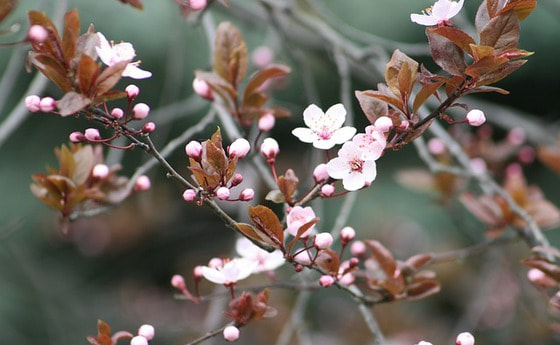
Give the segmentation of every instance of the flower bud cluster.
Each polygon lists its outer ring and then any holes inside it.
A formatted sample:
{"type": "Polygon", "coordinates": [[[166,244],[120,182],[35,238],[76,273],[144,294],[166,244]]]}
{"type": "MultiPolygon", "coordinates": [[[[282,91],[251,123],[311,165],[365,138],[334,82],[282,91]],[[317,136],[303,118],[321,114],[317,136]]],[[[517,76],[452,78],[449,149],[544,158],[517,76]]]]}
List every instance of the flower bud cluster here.
{"type": "Polygon", "coordinates": [[[36,95],[30,95],[25,98],[25,105],[28,110],[33,113],[41,111],[41,112],[48,113],[53,112],[56,108],[56,101],[51,97],[47,97],[41,98],[36,95]]]}

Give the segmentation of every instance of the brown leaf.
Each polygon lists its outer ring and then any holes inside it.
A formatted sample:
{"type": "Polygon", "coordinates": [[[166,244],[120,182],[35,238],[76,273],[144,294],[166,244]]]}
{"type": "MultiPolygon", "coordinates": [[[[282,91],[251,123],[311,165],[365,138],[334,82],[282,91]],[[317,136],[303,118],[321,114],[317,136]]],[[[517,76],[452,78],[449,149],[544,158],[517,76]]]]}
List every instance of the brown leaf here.
{"type": "Polygon", "coordinates": [[[496,17],[501,9],[504,8],[505,4],[509,1],[507,0],[486,0],[486,4],[488,13],[489,13],[489,17],[492,18],[496,17]]]}
{"type": "Polygon", "coordinates": [[[80,88],[81,93],[87,95],[91,95],[91,90],[98,76],[100,69],[95,60],[86,54],[82,54],[80,59],[78,63],[77,72],[77,77],[79,82],[80,88]]]}
{"type": "Polygon", "coordinates": [[[255,207],[249,207],[249,216],[252,221],[257,227],[260,230],[275,244],[274,247],[282,249],[284,240],[283,228],[278,218],[274,212],[269,208],[263,205],[259,205],[255,207]]]}
{"type": "Polygon", "coordinates": [[[452,41],[446,37],[439,34],[437,32],[434,28],[426,28],[425,32],[428,38],[432,56],[435,63],[445,71],[453,75],[462,76],[466,66],[464,55],[464,51],[452,41]]]}
{"type": "Polygon", "coordinates": [[[125,69],[130,61],[121,61],[104,69],[102,73],[98,77],[95,82],[95,95],[103,94],[108,91],[115,86],[117,82],[121,79],[122,74],[125,69]]]}
{"type": "Polygon", "coordinates": [[[393,96],[389,96],[381,91],[367,90],[361,92],[362,96],[367,97],[371,97],[377,99],[393,106],[400,111],[403,111],[403,102],[399,99],[393,96]]]}
{"type": "Polygon", "coordinates": [[[515,12],[519,20],[520,21],[524,20],[528,15],[530,15],[537,6],[537,0],[509,0],[506,6],[502,8],[499,13],[500,14],[504,13],[513,9],[515,12]]]}
{"type": "Polygon", "coordinates": [[[372,252],[373,256],[380,266],[382,270],[383,270],[387,277],[393,277],[396,269],[397,265],[396,261],[389,250],[379,242],[374,240],[367,240],[366,244],[372,252]]]}
{"type": "Polygon", "coordinates": [[[386,102],[374,97],[368,96],[366,91],[355,91],[355,95],[359,102],[361,108],[364,113],[371,124],[374,124],[378,117],[387,116],[388,110],[388,106],[386,102]]]}
{"type": "Polygon", "coordinates": [[[70,91],[65,94],[62,99],[58,100],[56,103],[58,109],[61,116],[68,116],[76,113],[91,104],[91,99],[83,95],[73,91],[70,91]]]}
{"type": "Polygon", "coordinates": [[[400,96],[402,95],[402,90],[411,90],[412,87],[416,79],[416,75],[418,68],[418,63],[397,49],[394,52],[390,60],[386,66],[385,75],[386,82],[388,87],[395,95],[400,96]],[[399,75],[400,73],[410,74],[410,77],[400,78],[405,82],[404,86],[399,84],[399,75]],[[407,72],[400,72],[404,68],[407,72]]]}
{"type": "Polygon", "coordinates": [[[474,39],[467,34],[461,30],[457,29],[453,27],[445,26],[439,26],[437,27],[431,28],[431,32],[438,35],[442,36],[446,38],[452,42],[457,46],[469,54],[471,54],[471,50],[470,45],[475,43],[474,39]]]}
{"type": "Polygon", "coordinates": [[[274,78],[285,76],[291,72],[291,70],[289,67],[282,65],[270,65],[255,73],[250,79],[245,89],[243,97],[243,102],[244,106],[254,106],[249,101],[253,94],[258,93],[263,84],[270,80],[274,78]]]}
{"type": "Polygon", "coordinates": [[[284,175],[278,177],[277,184],[285,199],[288,204],[292,204],[293,200],[292,198],[297,190],[299,184],[299,180],[295,173],[292,169],[288,169],[284,175]]]}
{"type": "Polygon", "coordinates": [[[46,76],[50,80],[62,90],[62,91],[67,92],[73,89],[71,81],[67,78],[67,72],[65,67],[61,65],[61,63],[50,55],[44,54],[39,54],[32,52],[30,52],[28,57],[32,64],[46,76]]]}
{"type": "Polygon", "coordinates": [[[143,10],[143,5],[141,1],[142,0],[118,0],[121,2],[125,4],[127,4],[137,9],[142,10],[143,10]]]}
{"type": "Polygon", "coordinates": [[[482,31],[480,33],[480,45],[489,46],[493,47],[498,54],[504,50],[517,48],[519,42],[520,30],[519,21],[514,11],[509,11],[492,18],[482,31]]]}
{"type": "Polygon", "coordinates": [[[45,13],[33,10],[30,10],[28,14],[30,25],[41,25],[47,30],[49,34],[47,40],[41,43],[33,43],[31,44],[34,51],[48,54],[53,57],[57,57],[62,63],[63,59],[63,52],[58,48],[62,46],[60,37],[58,31],[52,21],[47,17],[45,13]]]}
{"type": "Polygon", "coordinates": [[[125,92],[116,90],[111,90],[109,91],[97,96],[91,103],[92,105],[96,105],[102,103],[108,102],[114,100],[121,99],[127,97],[127,95],[125,92]]]}
{"type": "Polygon", "coordinates": [[[315,261],[316,265],[322,270],[332,275],[337,275],[340,267],[340,259],[337,253],[329,249],[324,249],[319,252],[315,261]]]}
{"type": "Polygon", "coordinates": [[[474,78],[480,78],[486,75],[498,70],[501,66],[508,62],[508,59],[506,58],[493,55],[488,55],[490,56],[486,56],[470,65],[466,69],[464,73],[474,78]]]}
{"type": "Polygon", "coordinates": [[[214,71],[223,78],[232,84],[235,89],[245,76],[247,69],[248,61],[246,44],[241,34],[237,28],[229,22],[222,22],[216,30],[215,45],[213,64],[214,71]]]}
{"type": "Polygon", "coordinates": [[[316,224],[319,220],[319,218],[315,218],[299,227],[297,231],[296,236],[290,242],[288,246],[288,251],[290,252],[293,246],[303,235],[306,231],[316,224]]]}
{"type": "Polygon", "coordinates": [[[85,183],[90,175],[96,163],[94,155],[93,148],[90,144],[83,146],[77,151],[72,154],[75,164],[75,168],[72,174],[68,176],[72,178],[72,179],[76,185],[80,185],[85,183]]]}
{"type": "Polygon", "coordinates": [[[407,289],[408,300],[417,300],[422,299],[435,294],[439,292],[441,288],[440,284],[434,280],[425,280],[418,283],[414,283],[409,285],[407,289]]]}
{"type": "Polygon", "coordinates": [[[209,84],[213,91],[217,92],[227,103],[228,100],[232,101],[237,98],[237,92],[230,82],[223,78],[219,75],[213,72],[208,72],[196,70],[195,73],[196,78],[204,81],[209,84]]]}
{"type": "Polygon", "coordinates": [[[236,223],[237,229],[245,235],[249,239],[260,243],[264,243],[274,248],[279,248],[277,243],[273,241],[264,233],[260,230],[249,224],[243,223],[236,223]]]}
{"type": "Polygon", "coordinates": [[[537,156],[540,161],[549,168],[558,174],[560,174],[560,143],[555,144],[557,145],[542,146],[537,149],[537,156]]]}
{"type": "Polygon", "coordinates": [[[475,18],[475,25],[476,31],[480,36],[480,33],[486,26],[490,20],[490,16],[488,12],[487,0],[485,0],[479,5],[475,18]]]}
{"type": "Polygon", "coordinates": [[[477,82],[477,87],[492,84],[497,82],[506,77],[514,72],[522,66],[528,61],[526,60],[517,60],[515,61],[510,61],[502,65],[495,70],[480,77],[480,78],[477,82]]]}
{"type": "Polygon", "coordinates": [[[443,84],[443,82],[439,82],[427,84],[424,84],[418,93],[417,93],[413,103],[413,112],[417,112],[417,111],[425,102],[429,97],[436,93],[436,92],[443,84]]]}
{"type": "Polygon", "coordinates": [[[107,323],[100,319],[98,319],[97,327],[98,331],[98,334],[101,335],[111,336],[111,329],[109,325],[107,323]]]}
{"type": "Polygon", "coordinates": [[[62,43],[62,47],[66,63],[69,64],[75,55],[76,51],[77,44],[77,40],[80,35],[80,21],[78,12],[75,8],[74,10],[68,11],[65,15],[64,33],[62,43]]]}
{"type": "Polygon", "coordinates": [[[18,2],[18,0],[0,0],[0,23],[13,11],[16,6],[18,2]]]}
{"type": "Polygon", "coordinates": [[[423,267],[427,264],[429,263],[433,256],[432,254],[418,254],[413,256],[406,260],[405,265],[410,267],[415,270],[418,270],[423,267]]]}

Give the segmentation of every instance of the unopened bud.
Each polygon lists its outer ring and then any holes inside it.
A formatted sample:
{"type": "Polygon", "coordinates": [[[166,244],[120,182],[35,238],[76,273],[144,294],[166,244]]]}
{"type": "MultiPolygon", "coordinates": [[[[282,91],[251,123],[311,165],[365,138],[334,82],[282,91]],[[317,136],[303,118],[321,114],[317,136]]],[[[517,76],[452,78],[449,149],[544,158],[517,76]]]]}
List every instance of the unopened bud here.
{"type": "Polygon", "coordinates": [[[84,134],[86,139],[89,141],[95,141],[101,139],[100,133],[97,129],[93,128],[90,128],[86,129],[84,134]]]}
{"type": "Polygon", "coordinates": [[[149,122],[145,124],[144,125],[142,128],[142,133],[144,133],[148,134],[154,132],[156,128],[156,126],[154,122],[149,122]]]}
{"type": "Polygon", "coordinates": [[[92,176],[95,178],[100,179],[104,179],[108,176],[110,171],[108,166],[104,164],[96,164],[93,169],[92,172],[92,176]]]}
{"type": "Polygon", "coordinates": [[[226,200],[229,198],[230,194],[230,192],[229,188],[225,187],[219,187],[216,192],[216,196],[221,200],[226,200]]]}
{"type": "Polygon", "coordinates": [[[149,341],[153,339],[155,335],[155,330],[153,326],[148,324],[143,324],[138,330],[138,334],[139,336],[143,336],[145,338],[149,341]]]}
{"type": "Polygon", "coordinates": [[[195,190],[193,189],[186,189],[183,194],[182,196],[184,200],[188,202],[192,202],[196,200],[197,196],[197,194],[195,190]]]}
{"type": "Polygon", "coordinates": [[[25,98],[25,105],[27,109],[31,112],[36,112],[40,111],[40,104],[41,100],[39,96],[35,95],[30,95],[25,98]]]}
{"type": "Polygon", "coordinates": [[[250,150],[250,144],[247,140],[243,138],[239,138],[234,141],[229,147],[228,151],[228,155],[231,157],[238,157],[236,158],[241,159],[243,158],[247,155],[250,150]]]}
{"type": "Polygon", "coordinates": [[[242,191],[239,198],[239,199],[243,201],[250,201],[254,199],[255,192],[254,191],[252,188],[247,188],[243,190],[242,191]]]}
{"type": "Polygon", "coordinates": [[[186,154],[191,158],[198,161],[202,158],[202,153],[203,149],[201,144],[197,141],[190,141],[185,147],[186,154]]]}
{"type": "Polygon", "coordinates": [[[203,266],[197,265],[193,270],[193,276],[195,279],[196,280],[201,279],[203,276],[202,272],[203,270],[203,266]]]}
{"type": "Polygon", "coordinates": [[[269,163],[274,161],[276,157],[279,152],[279,147],[278,143],[275,139],[271,138],[266,138],[261,145],[260,150],[262,154],[269,162],[269,163]]]}
{"type": "Polygon", "coordinates": [[[398,127],[399,132],[400,131],[405,131],[407,130],[409,126],[409,122],[405,120],[402,120],[398,127]]]}
{"type": "Polygon", "coordinates": [[[301,264],[297,264],[294,266],[294,270],[297,272],[301,272],[303,270],[303,266],[301,264]]]}
{"type": "Polygon", "coordinates": [[[275,124],[275,119],[274,115],[270,113],[266,113],[266,114],[260,117],[258,121],[258,127],[260,131],[267,132],[274,128],[275,124]]]}
{"type": "Polygon", "coordinates": [[[525,131],[521,128],[520,127],[516,127],[509,131],[508,135],[507,136],[507,140],[511,145],[516,146],[520,146],[525,140],[525,131]]]}
{"type": "Polygon", "coordinates": [[[242,183],[243,181],[243,176],[239,173],[235,173],[237,174],[234,174],[231,180],[231,186],[234,187],[242,183]]]}
{"type": "Polygon", "coordinates": [[[323,163],[316,166],[313,172],[313,177],[315,182],[317,183],[321,183],[326,182],[329,178],[329,177],[326,164],[323,163]]]}
{"type": "Polygon", "coordinates": [[[331,234],[326,232],[315,235],[314,241],[314,245],[319,249],[325,249],[331,246],[333,242],[333,238],[331,234]]]}
{"type": "Polygon", "coordinates": [[[125,93],[127,94],[128,99],[132,99],[136,98],[139,94],[140,90],[139,89],[136,85],[130,84],[132,85],[128,85],[125,89],[125,93]]]}
{"type": "Polygon", "coordinates": [[[32,42],[33,43],[41,43],[45,41],[48,37],[48,32],[43,26],[39,25],[32,25],[29,30],[27,36],[28,40],[32,42]]]}
{"type": "Polygon", "coordinates": [[[470,161],[472,170],[476,175],[480,175],[485,173],[487,170],[487,165],[485,161],[482,158],[478,157],[479,158],[475,158],[470,161]]]}
{"type": "Polygon", "coordinates": [[[204,9],[207,5],[207,0],[189,0],[189,6],[191,10],[195,11],[199,11],[204,9]]]}
{"type": "Polygon", "coordinates": [[[70,133],[69,138],[70,141],[74,143],[78,143],[84,141],[85,137],[84,134],[78,131],[77,131],[70,133]]]}
{"type": "Polygon", "coordinates": [[[533,162],[535,160],[536,154],[535,150],[530,146],[524,146],[519,150],[518,157],[519,161],[524,164],[529,164],[533,162]]]}
{"type": "Polygon", "coordinates": [[[480,126],[486,122],[486,119],[484,114],[481,110],[475,109],[473,109],[467,113],[466,119],[468,124],[476,127],[480,126]]]}
{"type": "Polygon", "coordinates": [[[115,108],[111,110],[111,116],[116,119],[118,120],[122,118],[124,115],[124,113],[122,109],[120,108],[115,108]]]}
{"type": "Polygon", "coordinates": [[[213,92],[210,86],[209,85],[206,81],[195,78],[193,81],[193,88],[196,93],[201,97],[210,101],[214,100],[213,92]]]}
{"type": "Polygon", "coordinates": [[[56,101],[51,97],[45,97],[41,99],[40,104],[40,110],[47,113],[52,111],[55,110],[56,105],[56,101]]]}
{"type": "Polygon", "coordinates": [[[186,284],[183,276],[178,274],[176,274],[172,276],[171,281],[171,285],[178,290],[182,290],[181,291],[186,289],[186,284]]]}
{"type": "Polygon", "coordinates": [[[458,335],[456,339],[456,345],[473,345],[475,344],[475,340],[472,334],[468,332],[463,332],[458,335]]]}
{"type": "Polygon", "coordinates": [[[136,336],[132,338],[130,342],[130,345],[148,345],[148,341],[145,337],[141,336],[136,336]]]}
{"type": "Polygon", "coordinates": [[[150,189],[151,185],[151,182],[147,175],[141,175],[143,176],[139,176],[135,183],[134,190],[138,192],[146,191],[150,189]]]}
{"type": "Polygon", "coordinates": [[[356,234],[355,230],[351,227],[347,226],[348,227],[344,227],[340,232],[341,243],[343,244],[347,244],[348,243],[354,239],[356,234]]]}
{"type": "Polygon", "coordinates": [[[333,195],[335,190],[335,188],[334,186],[330,184],[327,184],[321,187],[321,195],[325,197],[329,197],[333,195]]]}
{"type": "Polygon", "coordinates": [[[137,120],[141,120],[147,117],[150,111],[150,107],[147,104],[143,103],[138,103],[133,107],[132,114],[133,119],[137,120]]]}
{"type": "Polygon", "coordinates": [[[386,116],[382,116],[378,118],[377,118],[374,124],[374,126],[382,132],[386,132],[390,131],[393,126],[393,122],[392,122],[391,118],[390,118],[386,116]]]}
{"type": "Polygon", "coordinates": [[[429,152],[433,154],[434,155],[440,155],[446,152],[446,147],[443,141],[439,138],[434,137],[429,140],[427,144],[429,152]]]}
{"type": "Polygon", "coordinates": [[[319,283],[321,286],[326,288],[331,286],[334,284],[335,280],[332,276],[328,275],[324,275],[320,277],[319,282],[319,283]]]}
{"type": "Polygon", "coordinates": [[[264,46],[260,46],[254,50],[251,57],[253,62],[257,67],[262,68],[267,66],[273,62],[274,58],[274,52],[270,47],[264,46]]]}
{"type": "Polygon", "coordinates": [[[294,256],[294,260],[300,264],[305,265],[309,265],[311,262],[310,256],[308,252],[307,251],[303,251],[294,256]]]}
{"type": "Polygon", "coordinates": [[[228,326],[224,329],[223,333],[224,339],[227,341],[232,342],[238,340],[240,335],[240,331],[237,327],[233,326],[228,326]]]}
{"type": "Polygon", "coordinates": [[[350,249],[352,255],[355,256],[359,257],[364,255],[366,252],[366,247],[363,241],[355,241],[352,245],[350,249]]]}

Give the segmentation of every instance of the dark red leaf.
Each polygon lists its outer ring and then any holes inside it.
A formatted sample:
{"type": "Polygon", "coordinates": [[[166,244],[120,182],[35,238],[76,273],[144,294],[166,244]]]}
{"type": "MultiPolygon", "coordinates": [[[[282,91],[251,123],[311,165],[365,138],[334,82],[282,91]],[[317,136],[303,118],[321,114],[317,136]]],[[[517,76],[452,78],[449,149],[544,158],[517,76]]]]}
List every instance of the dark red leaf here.
{"type": "Polygon", "coordinates": [[[78,112],[87,106],[90,105],[92,100],[84,95],[73,91],[69,91],[63,97],[63,98],[57,101],[57,107],[61,116],[68,116],[74,114],[78,112]]]}
{"type": "Polygon", "coordinates": [[[491,19],[485,27],[480,33],[480,45],[489,46],[493,47],[497,54],[509,49],[513,49],[517,48],[519,42],[520,28],[519,21],[514,11],[509,11],[491,19]]]}
{"type": "Polygon", "coordinates": [[[368,91],[355,91],[355,95],[359,102],[361,108],[364,113],[371,124],[374,124],[378,117],[387,116],[388,110],[388,106],[386,102],[374,97],[369,96],[365,93],[368,91]]]}
{"type": "Polygon", "coordinates": [[[458,46],[447,38],[435,32],[434,28],[426,28],[426,34],[428,38],[432,56],[435,62],[445,71],[453,75],[462,76],[466,66],[463,49],[458,46]]]}
{"type": "Polygon", "coordinates": [[[241,34],[237,28],[229,22],[222,22],[216,30],[215,45],[213,64],[214,71],[219,75],[230,83],[235,89],[245,76],[247,69],[248,61],[246,44],[241,34]]]}
{"type": "Polygon", "coordinates": [[[396,261],[389,250],[379,242],[374,240],[367,240],[366,244],[372,252],[373,256],[380,266],[382,270],[383,270],[387,277],[393,277],[396,269],[397,265],[396,261]]]}
{"type": "Polygon", "coordinates": [[[77,44],[77,40],[80,35],[80,21],[78,12],[76,9],[69,11],[65,14],[64,34],[62,42],[62,46],[65,60],[69,66],[71,60],[75,56],[77,44]]]}

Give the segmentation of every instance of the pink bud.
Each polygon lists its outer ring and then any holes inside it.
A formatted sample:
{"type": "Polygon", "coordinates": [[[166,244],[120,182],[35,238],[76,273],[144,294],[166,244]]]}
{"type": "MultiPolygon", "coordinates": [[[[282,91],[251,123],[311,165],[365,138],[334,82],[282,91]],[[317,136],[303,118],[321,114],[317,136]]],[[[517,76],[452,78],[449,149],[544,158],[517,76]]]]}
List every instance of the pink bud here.
{"type": "Polygon", "coordinates": [[[228,155],[231,157],[236,157],[240,159],[244,158],[250,150],[250,146],[249,142],[245,139],[243,138],[239,138],[234,141],[229,147],[228,151],[228,155]]]}
{"type": "Polygon", "coordinates": [[[146,191],[150,189],[151,185],[151,182],[147,175],[141,175],[143,176],[139,176],[135,183],[134,190],[138,192],[146,191]]]}
{"type": "Polygon", "coordinates": [[[229,198],[230,194],[230,192],[229,188],[225,187],[219,187],[216,192],[216,196],[221,200],[226,200],[229,198]]]}
{"type": "Polygon", "coordinates": [[[355,241],[352,245],[350,249],[351,252],[353,256],[358,256],[356,257],[363,256],[366,252],[366,247],[363,241],[355,241]]]}
{"type": "Polygon", "coordinates": [[[86,129],[84,134],[86,139],[89,141],[93,141],[101,139],[100,133],[97,129],[93,128],[90,128],[86,129]]]}
{"type": "Polygon", "coordinates": [[[475,174],[479,175],[484,174],[487,170],[487,166],[485,161],[481,158],[475,158],[470,161],[472,170],[475,174]]]}
{"type": "Polygon", "coordinates": [[[317,183],[321,183],[326,182],[329,178],[329,177],[326,164],[323,163],[316,166],[313,172],[313,177],[315,182],[317,183]]]}
{"type": "Polygon", "coordinates": [[[124,115],[124,113],[122,109],[118,108],[113,108],[111,112],[111,116],[118,120],[119,119],[121,119],[124,115]]]}
{"type": "Polygon", "coordinates": [[[405,120],[403,120],[399,125],[398,130],[403,131],[407,130],[409,126],[409,122],[405,120]]]}
{"type": "Polygon", "coordinates": [[[355,230],[351,227],[347,226],[342,229],[340,233],[341,242],[344,244],[346,244],[353,240],[354,239],[356,234],[355,230]]]}
{"type": "Polygon", "coordinates": [[[242,183],[243,181],[243,176],[239,173],[237,173],[233,175],[231,182],[231,186],[233,187],[238,185],[242,183]]]}
{"type": "Polygon", "coordinates": [[[267,132],[271,130],[275,125],[275,119],[274,115],[270,113],[266,113],[266,114],[260,117],[258,121],[258,127],[260,131],[267,132]]]}
{"type": "Polygon", "coordinates": [[[303,266],[299,264],[297,264],[294,266],[294,270],[297,272],[301,272],[303,270],[303,266]]]}
{"type": "Polygon", "coordinates": [[[335,188],[334,186],[330,184],[326,184],[321,187],[321,195],[325,197],[329,197],[333,195],[335,190],[335,188]]]}
{"type": "Polygon", "coordinates": [[[263,156],[270,162],[274,162],[274,161],[276,157],[279,152],[279,147],[278,143],[275,139],[271,138],[266,138],[261,145],[260,150],[263,156]]]}
{"type": "Polygon", "coordinates": [[[27,109],[31,112],[37,112],[40,110],[40,106],[41,98],[36,95],[30,95],[25,98],[25,105],[27,109]]]}
{"type": "Polygon", "coordinates": [[[40,104],[40,109],[41,111],[46,113],[51,112],[55,109],[56,103],[56,101],[51,97],[45,97],[41,99],[40,104]]]}
{"type": "Polygon", "coordinates": [[[558,285],[555,280],[548,276],[542,271],[538,269],[534,268],[533,268],[528,271],[527,276],[528,280],[532,283],[539,287],[548,288],[554,288],[558,285]]]}
{"type": "Polygon", "coordinates": [[[150,111],[150,107],[147,104],[143,103],[137,103],[133,108],[132,113],[132,117],[137,120],[141,120],[147,117],[150,111]]]}
{"type": "Polygon", "coordinates": [[[143,324],[138,330],[138,334],[139,336],[143,336],[145,338],[149,341],[153,339],[155,334],[155,330],[153,326],[148,324],[143,324]]]}
{"type": "Polygon", "coordinates": [[[346,273],[339,279],[339,283],[343,285],[348,286],[354,283],[355,281],[355,276],[351,273],[346,273]]]}
{"type": "Polygon", "coordinates": [[[392,121],[389,117],[385,116],[380,116],[382,117],[377,118],[374,124],[374,126],[378,129],[383,132],[387,132],[390,131],[393,126],[393,122],[392,121]]]}
{"type": "Polygon", "coordinates": [[[308,252],[307,251],[303,251],[294,256],[294,260],[299,263],[303,265],[309,265],[311,262],[310,256],[308,252]]]}
{"type": "Polygon", "coordinates": [[[315,234],[314,242],[315,246],[320,249],[325,249],[331,246],[333,242],[333,238],[331,234],[329,233],[323,232],[325,233],[320,233],[316,235],[315,234]]]}
{"type": "Polygon", "coordinates": [[[145,124],[144,125],[142,128],[142,133],[151,133],[155,131],[156,127],[155,123],[153,122],[149,122],[145,124]]]}
{"type": "Polygon", "coordinates": [[[480,126],[486,122],[486,119],[484,114],[481,110],[475,109],[473,109],[467,113],[466,119],[468,124],[476,127],[480,126]]]}
{"type": "Polygon", "coordinates": [[[520,146],[525,140],[525,132],[522,128],[518,127],[517,127],[515,128],[514,128],[510,131],[509,132],[507,136],[507,140],[511,145],[516,146],[520,146]]]}
{"type": "Polygon", "coordinates": [[[179,290],[185,290],[186,288],[186,284],[183,276],[178,274],[176,274],[172,276],[171,281],[171,285],[175,288],[179,290]]]}
{"type": "Polygon", "coordinates": [[[182,196],[184,200],[188,202],[192,202],[196,200],[197,196],[197,194],[195,190],[193,189],[186,189],[183,194],[182,196]]]}
{"type": "Polygon", "coordinates": [[[228,326],[224,329],[223,333],[224,339],[227,341],[232,342],[238,340],[240,335],[240,331],[237,327],[233,326],[228,326]]]}
{"type": "Polygon", "coordinates": [[[193,269],[193,275],[195,279],[199,279],[203,276],[202,271],[203,266],[199,265],[193,269]]]}
{"type": "Polygon", "coordinates": [[[132,338],[130,342],[130,345],[148,345],[148,341],[145,337],[141,336],[136,336],[132,338]]]}
{"type": "Polygon", "coordinates": [[[417,345],[433,345],[432,343],[424,341],[421,341],[416,344],[417,345]]]}
{"type": "Polygon", "coordinates": [[[193,88],[196,93],[201,97],[210,101],[214,100],[213,92],[210,86],[209,85],[206,81],[195,78],[193,81],[193,88]]]}
{"type": "Polygon", "coordinates": [[[104,179],[108,176],[110,171],[108,166],[104,164],[96,164],[93,169],[92,172],[92,176],[95,178],[100,179],[104,179]]]}
{"type": "Polygon", "coordinates": [[[429,140],[427,144],[429,152],[435,155],[440,155],[446,152],[446,147],[443,141],[439,138],[434,137],[429,140]]]}
{"type": "Polygon", "coordinates": [[[530,146],[525,146],[520,149],[518,154],[518,158],[521,163],[528,164],[532,163],[535,159],[536,155],[535,150],[530,146]]]}
{"type": "Polygon", "coordinates": [[[127,94],[128,99],[132,99],[136,98],[139,94],[140,90],[139,89],[136,85],[130,84],[132,85],[128,85],[125,89],[125,93],[127,94]]]}
{"type": "Polygon", "coordinates": [[[190,141],[185,147],[186,155],[198,161],[201,159],[203,149],[201,144],[197,141],[190,141]]]}
{"type": "Polygon", "coordinates": [[[463,332],[458,335],[456,339],[456,345],[474,345],[475,343],[475,339],[471,333],[467,332],[463,332]]]}
{"type": "Polygon", "coordinates": [[[39,25],[32,25],[29,30],[27,36],[29,41],[33,42],[34,43],[41,43],[45,41],[48,37],[48,32],[43,26],[39,25]]]}
{"type": "Polygon", "coordinates": [[[321,286],[326,288],[331,286],[334,284],[335,280],[332,276],[328,275],[324,275],[320,277],[319,282],[319,283],[321,286]]]}
{"type": "Polygon", "coordinates": [[[189,0],[189,7],[194,11],[199,11],[204,9],[207,5],[207,0],[189,0]]]}
{"type": "Polygon", "coordinates": [[[81,132],[77,131],[73,132],[69,135],[69,140],[74,143],[78,143],[84,141],[85,137],[81,132]]]}
{"type": "Polygon", "coordinates": [[[209,267],[215,269],[215,268],[219,268],[223,267],[224,264],[223,259],[219,258],[213,258],[209,261],[208,266],[209,267]]]}
{"type": "Polygon", "coordinates": [[[246,188],[245,190],[244,188],[240,194],[240,195],[239,199],[243,201],[250,201],[254,199],[254,195],[255,193],[253,189],[251,188],[246,188]]]}
{"type": "Polygon", "coordinates": [[[257,67],[262,68],[267,66],[273,62],[274,58],[274,51],[270,48],[266,46],[260,46],[254,50],[251,57],[253,62],[257,67]]]}

